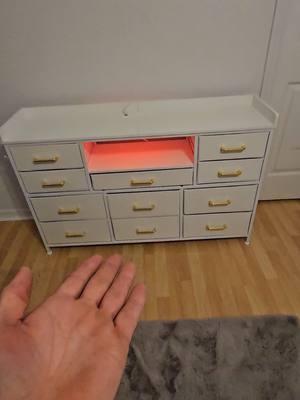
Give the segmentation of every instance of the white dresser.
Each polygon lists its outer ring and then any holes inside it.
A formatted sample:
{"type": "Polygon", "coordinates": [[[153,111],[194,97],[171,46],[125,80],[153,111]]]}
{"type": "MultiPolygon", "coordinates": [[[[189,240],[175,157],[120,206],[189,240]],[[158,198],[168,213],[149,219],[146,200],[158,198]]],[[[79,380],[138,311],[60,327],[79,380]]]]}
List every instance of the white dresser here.
{"type": "Polygon", "coordinates": [[[218,238],[245,237],[248,244],[254,219],[258,197],[272,132],[277,123],[278,114],[255,95],[124,103],[26,108],[20,110],[0,128],[1,138],[48,253],[51,254],[51,248],[61,246],[218,238]]]}

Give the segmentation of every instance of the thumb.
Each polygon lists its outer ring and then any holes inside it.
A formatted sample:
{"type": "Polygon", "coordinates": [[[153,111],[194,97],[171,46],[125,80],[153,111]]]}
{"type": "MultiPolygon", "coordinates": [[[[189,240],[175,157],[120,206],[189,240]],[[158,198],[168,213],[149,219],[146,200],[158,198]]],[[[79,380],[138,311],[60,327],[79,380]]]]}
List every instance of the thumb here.
{"type": "Polygon", "coordinates": [[[32,282],[32,274],[31,270],[27,267],[22,267],[18,272],[11,282],[3,289],[0,300],[0,318],[7,323],[11,324],[15,323],[23,317],[26,308],[29,302],[31,292],[32,282]]]}

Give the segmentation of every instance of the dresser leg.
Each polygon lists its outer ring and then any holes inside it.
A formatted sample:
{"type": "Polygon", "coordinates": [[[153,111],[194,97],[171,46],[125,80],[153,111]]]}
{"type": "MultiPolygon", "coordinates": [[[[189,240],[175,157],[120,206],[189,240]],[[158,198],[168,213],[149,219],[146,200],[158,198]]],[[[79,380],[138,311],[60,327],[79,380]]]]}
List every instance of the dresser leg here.
{"type": "Polygon", "coordinates": [[[48,255],[52,255],[52,253],[53,253],[51,248],[46,248],[47,254],[48,255]]]}

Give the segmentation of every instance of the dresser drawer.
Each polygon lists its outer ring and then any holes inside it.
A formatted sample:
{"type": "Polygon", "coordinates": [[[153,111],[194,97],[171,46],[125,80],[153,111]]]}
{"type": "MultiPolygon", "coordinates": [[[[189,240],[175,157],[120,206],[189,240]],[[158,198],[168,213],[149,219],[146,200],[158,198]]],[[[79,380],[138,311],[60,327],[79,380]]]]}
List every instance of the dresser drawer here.
{"type": "Polygon", "coordinates": [[[192,184],[193,176],[193,169],[189,168],[184,169],[179,169],[152,171],[134,172],[112,173],[91,174],[93,186],[95,190],[123,188],[156,187],[157,186],[166,186],[187,185],[192,184]]]}
{"type": "Polygon", "coordinates": [[[179,215],[179,190],[174,191],[159,191],[139,192],[115,194],[110,194],[108,198],[110,213],[112,218],[144,217],[155,216],[162,216],[179,215]]]}
{"type": "Polygon", "coordinates": [[[20,174],[27,191],[27,192],[31,193],[54,192],[76,191],[87,190],[88,186],[86,176],[84,170],[57,170],[53,171],[24,172],[20,174]]]}
{"type": "Polygon", "coordinates": [[[175,238],[179,237],[179,216],[170,216],[168,217],[133,218],[129,219],[113,219],[113,225],[114,233],[116,240],[137,240],[152,239],[171,238],[175,238]]]}
{"type": "Polygon", "coordinates": [[[198,183],[230,182],[237,181],[246,181],[259,180],[263,159],[250,159],[244,160],[240,159],[240,160],[212,161],[204,161],[198,163],[198,173],[197,177],[198,183]]]}
{"type": "Polygon", "coordinates": [[[31,198],[30,200],[37,216],[40,221],[49,221],[72,220],[97,219],[107,218],[104,204],[103,195],[90,195],[56,196],[35,198],[31,198]]]}
{"type": "Polygon", "coordinates": [[[251,185],[247,186],[237,186],[213,188],[197,189],[186,189],[184,192],[184,213],[187,214],[215,213],[245,211],[251,211],[253,207],[257,189],[257,185],[251,185]]]}
{"type": "Polygon", "coordinates": [[[110,235],[107,220],[83,220],[81,221],[73,221],[51,222],[42,223],[41,226],[46,238],[48,244],[84,243],[91,242],[103,242],[110,241],[110,235]]]}
{"type": "Polygon", "coordinates": [[[78,144],[68,144],[48,145],[19,145],[11,146],[10,149],[12,156],[19,171],[25,171],[44,170],[59,169],[82,168],[83,164],[78,144]]]}
{"type": "Polygon", "coordinates": [[[184,216],[184,237],[195,237],[226,236],[247,236],[248,230],[251,214],[251,212],[240,212],[236,213],[207,214],[203,215],[188,215],[184,216]]]}
{"type": "Polygon", "coordinates": [[[200,136],[199,141],[199,161],[206,160],[231,159],[242,158],[257,158],[264,157],[268,138],[268,132],[262,132],[260,133],[224,134],[220,135],[204,136],[200,136]]]}

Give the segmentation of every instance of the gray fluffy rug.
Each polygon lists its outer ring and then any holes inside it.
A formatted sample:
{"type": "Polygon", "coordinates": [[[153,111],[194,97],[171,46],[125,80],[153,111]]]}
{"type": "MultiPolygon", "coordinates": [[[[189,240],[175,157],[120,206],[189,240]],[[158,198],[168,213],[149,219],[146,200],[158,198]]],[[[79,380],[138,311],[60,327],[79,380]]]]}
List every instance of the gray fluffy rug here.
{"type": "Polygon", "coordinates": [[[279,317],[268,317],[198,320],[182,320],[174,322],[152,321],[141,322],[136,331],[129,353],[126,369],[116,399],[121,400],[203,400],[300,400],[300,365],[299,356],[300,334],[299,323],[296,317],[281,316],[279,317]]]}

